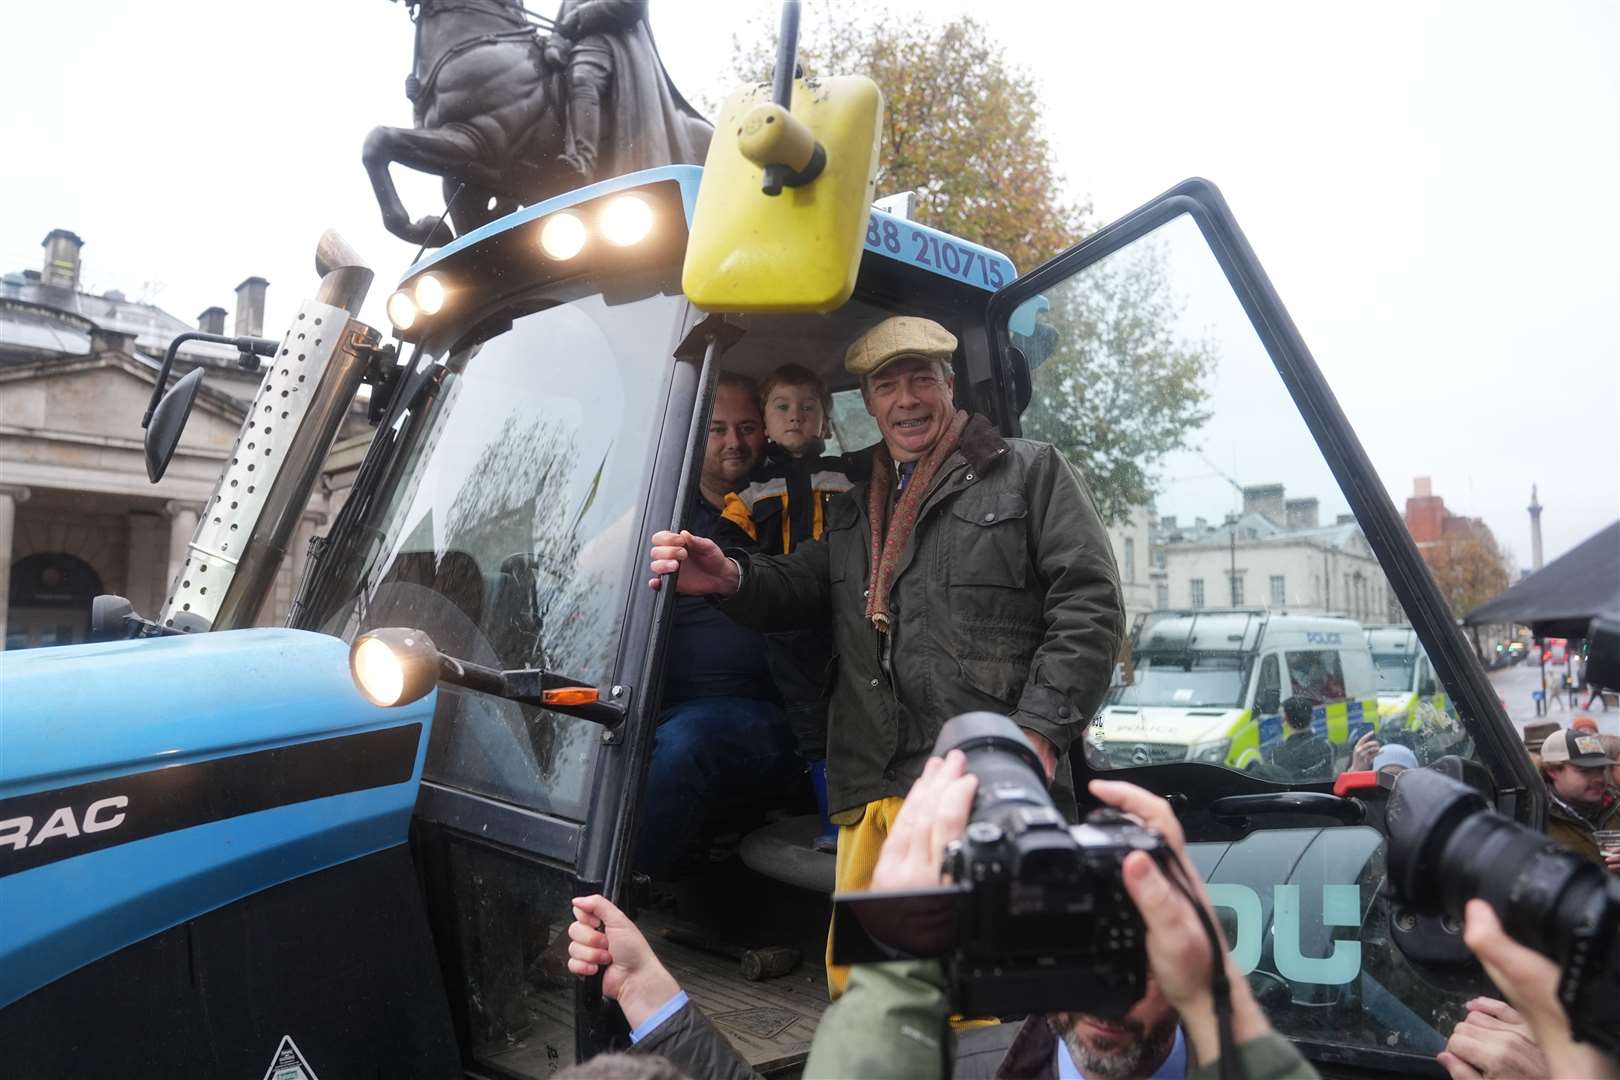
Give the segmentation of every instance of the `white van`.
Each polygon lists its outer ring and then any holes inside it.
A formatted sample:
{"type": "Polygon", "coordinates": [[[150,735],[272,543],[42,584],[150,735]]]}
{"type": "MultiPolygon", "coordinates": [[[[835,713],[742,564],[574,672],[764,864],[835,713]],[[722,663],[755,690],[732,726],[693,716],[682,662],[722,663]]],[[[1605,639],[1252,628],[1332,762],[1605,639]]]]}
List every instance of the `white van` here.
{"type": "Polygon", "coordinates": [[[1359,736],[1372,729],[1378,715],[1377,684],[1364,630],[1356,621],[1340,617],[1276,614],[1260,609],[1212,609],[1197,611],[1157,612],[1147,616],[1132,635],[1130,664],[1086,735],[1088,761],[1101,768],[1127,768],[1180,760],[1201,761],[1250,770],[1266,760],[1283,738],[1281,702],[1290,696],[1304,696],[1313,703],[1313,728],[1336,744],[1341,761],[1359,736]]]}
{"type": "Polygon", "coordinates": [[[1378,683],[1379,729],[1391,733],[1425,731],[1439,726],[1448,709],[1448,699],[1439,686],[1429,660],[1411,626],[1367,626],[1365,632],[1378,683]]]}

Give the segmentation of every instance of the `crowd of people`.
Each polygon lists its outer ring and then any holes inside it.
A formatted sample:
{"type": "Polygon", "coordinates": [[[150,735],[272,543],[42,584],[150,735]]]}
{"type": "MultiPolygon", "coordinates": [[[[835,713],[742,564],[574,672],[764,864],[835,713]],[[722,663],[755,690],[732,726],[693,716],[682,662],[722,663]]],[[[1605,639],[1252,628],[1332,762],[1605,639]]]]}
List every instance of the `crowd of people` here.
{"type": "MultiPolygon", "coordinates": [[[[977,1031],[953,1032],[942,969],[934,960],[865,965],[855,968],[846,993],[824,1015],[803,1074],[807,1077],[1014,1077],[1125,1080],[1171,1077],[1210,1080],[1219,1075],[1220,1035],[1211,977],[1215,963],[1226,967],[1233,1043],[1244,1075],[1253,1080],[1313,1077],[1318,1074],[1290,1043],[1275,1033],[1226,949],[1214,956],[1194,902],[1213,917],[1207,892],[1182,895],[1144,852],[1133,852],[1123,863],[1124,886],[1145,921],[1150,988],[1123,1018],[1111,1019],[1068,1013],[1028,1017],[1007,1047],[980,1045],[977,1031]]],[[[569,1073],[575,1078],[756,1077],[669,974],[630,919],[602,896],[575,898],[568,967],[576,976],[602,975],[604,993],[618,1001],[631,1028],[632,1054],[599,1057],[569,1073]]],[[[1489,1077],[1618,1077],[1620,1066],[1574,1036],[1557,994],[1558,968],[1552,961],[1510,939],[1489,904],[1474,899],[1468,905],[1463,939],[1510,1001],[1474,998],[1437,1060],[1455,1080],[1489,1077]]],[[[939,884],[945,846],[964,831],[977,782],[958,751],[929,761],[893,821],[872,872],[873,887],[905,891],[939,884]]],[[[1196,882],[1179,822],[1167,801],[1129,783],[1094,780],[1089,791],[1098,801],[1132,814],[1161,834],[1190,881],[1196,882]]]]}
{"type": "MultiPolygon", "coordinates": [[[[676,613],[638,837],[637,868],[659,878],[689,853],[707,819],[811,778],[839,891],[938,886],[945,845],[964,830],[976,783],[960,754],[929,757],[942,723],[955,714],[984,709],[1010,716],[1037,751],[1059,807],[1074,811],[1065,755],[1102,702],[1125,629],[1116,571],[1105,531],[1084,480],[1052,446],[999,436],[987,419],[956,408],[951,360],[957,340],[930,319],[893,316],[861,335],[845,356],[882,440],[862,453],[825,456],[832,402],[824,382],[804,367],[781,367],[761,384],[728,372],[718,378],[695,512],[687,529],[651,537],[650,587],[675,586],[676,613]]],[[[1124,885],[1147,925],[1148,992],[1121,1018],[1061,1012],[995,1028],[953,1027],[941,965],[929,960],[835,968],[827,967],[833,1002],[817,1031],[804,1076],[1086,1077],[1096,1080],[1217,1075],[1220,1044],[1210,974],[1222,963],[1230,984],[1233,1045],[1250,1080],[1316,1075],[1290,1042],[1276,1035],[1228,953],[1215,955],[1195,903],[1209,907],[1170,804],[1132,784],[1093,780],[1088,793],[1159,831],[1195,888],[1184,896],[1141,851],[1123,863],[1124,885]]],[[[569,1071],[575,1077],[750,1077],[755,1075],[679,986],[630,919],[604,896],[575,898],[568,967],[576,976],[598,976],[629,1022],[632,1053],[600,1056],[569,1071]]],[[[1613,1065],[1573,1038],[1555,992],[1557,968],[1507,937],[1486,904],[1469,906],[1465,939],[1510,1000],[1474,999],[1438,1061],[1452,1076],[1607,1075],[1613,1065]]],[[[1561,825],[1590,839],[1614,824],[1613,756],[1592,733],[1549,734],[1538,748],[1561,825]]],[[[1309,708],[1287,702],[1289,766],[1314,771],[1332,751],[1309,735],[1309,708]]],[[[1365,738],[1353,751],[1354,766],[1396,772],[1417,762],[1365,738]]]]}

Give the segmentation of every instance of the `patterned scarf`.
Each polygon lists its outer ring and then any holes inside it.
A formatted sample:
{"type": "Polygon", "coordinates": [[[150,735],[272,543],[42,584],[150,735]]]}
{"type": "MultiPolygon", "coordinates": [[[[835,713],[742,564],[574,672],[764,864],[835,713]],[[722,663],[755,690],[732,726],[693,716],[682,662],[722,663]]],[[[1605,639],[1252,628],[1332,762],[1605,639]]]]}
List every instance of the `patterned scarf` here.
{"type": "Polygon", "coordinates": [[[871,525],[870,574],[865,615],[881,633],[890,630],[889,594],[898,563],[914,528],[923,503],[941,466],[957,450],[962,432],[971,415],[959,410],[938,442],[916,465],[900,496],[891,520],[888,511],[895,480],[895,466],[886,444],[880,444],[875,451],[868,495],[868,514],[871,525]]]}

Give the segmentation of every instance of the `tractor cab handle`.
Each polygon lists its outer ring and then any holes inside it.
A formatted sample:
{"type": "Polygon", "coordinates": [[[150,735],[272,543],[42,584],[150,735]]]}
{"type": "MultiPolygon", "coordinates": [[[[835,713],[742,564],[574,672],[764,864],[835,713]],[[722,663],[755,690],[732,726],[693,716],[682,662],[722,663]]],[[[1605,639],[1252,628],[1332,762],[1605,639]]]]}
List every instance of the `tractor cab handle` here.
{"type": "Polygon", "coordinates": [[[1328,817],[1346,825],[1356,825],[1365,822],[1366,807],[1358,800],[1327,793],[1308,791],[1284,791],[1282,792],[1223,796],[1211,802],[1207,810],[1214,818],[1230,821],[1245,821],[1251,817],[1263,815],[1307,815],[1328,817]]]}

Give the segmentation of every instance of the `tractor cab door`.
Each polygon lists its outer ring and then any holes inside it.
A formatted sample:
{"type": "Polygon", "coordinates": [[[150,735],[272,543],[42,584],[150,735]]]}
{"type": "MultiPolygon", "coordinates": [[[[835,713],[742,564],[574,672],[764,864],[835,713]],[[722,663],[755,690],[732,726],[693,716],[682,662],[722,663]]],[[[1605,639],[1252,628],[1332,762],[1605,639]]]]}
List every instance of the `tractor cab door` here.
{"type": "Polygon", "coordinates": [[[544,1077],[572,1063],[587,1011],[575,1007],[581,983],[565,969],[570,898],[604,889],[636,766],[630,755],[652,699],[654,623],[668,602],[644,587],[645,536],[672,520],[684,467],[692,455],[703,342],[693,356],[682,344],[695,317],[667,265],[598,281],[585,276],[497,292],[423,339],[363,470],[367,477],[330,539],[303,618],[309,626],[348,639],[376,627],[418,627],[448,656],[498,670],[540,668],[592,686],[623,715],[611,726],[447,684],[440,687],[410,836],[465,1067],[478,1076],[544,1077]]]}
{"type": "Polygon", "coordinates": [[[1544,799],[1524,750],[1333,395],[1215,187],[1193,179],[997,292],[987,310],[994,354],[1010,388],[1006,429],[1059,446],[1087,482],[1111,535],[1127,622],[1141,627],[1126,646],[1108,699],[1073,755],[1078,791],[1091,774],[1128,780],[1167,796],[1177,807],[1239,963],[1277,1027],[1317,1061],[1381,1070],[1429,1072],[1471,993],[1491,992],[1451,928],[1395,910],[1384,873],[1383,809],[1391,780],[1367,774],[1375,761],[1392,774],[1406,763],[1443,768],[1478,785],[1508,815],[1538,825],[1544,799]],[[1375,685],[1350,675],[1365,658],[1362,624],[1410,624],[1432,664],[1443,708],[1426,711],[1420,731],[1400,719],[1380,727],[1375,685]],[[1220,611],[1264,615],[1274,637],[1288,625],[1288,671],[1245,671],[1234,646],[1198,629],[1236,625],[1220,611]],[[1179,655],[1149,654],[1153,627],[1194,624],[1179,655]],[[1256,676],[1276,687],[1285,723],[1244,692],[1256,676]],[[1323,740],[1332,745],[1332,773],[1322,773],[1323,740]],[[1330,655],[1344,674],[1310,663],[1330,655]],[[1381,758],[1372,745],[1405,747],[1381,758]]]}

